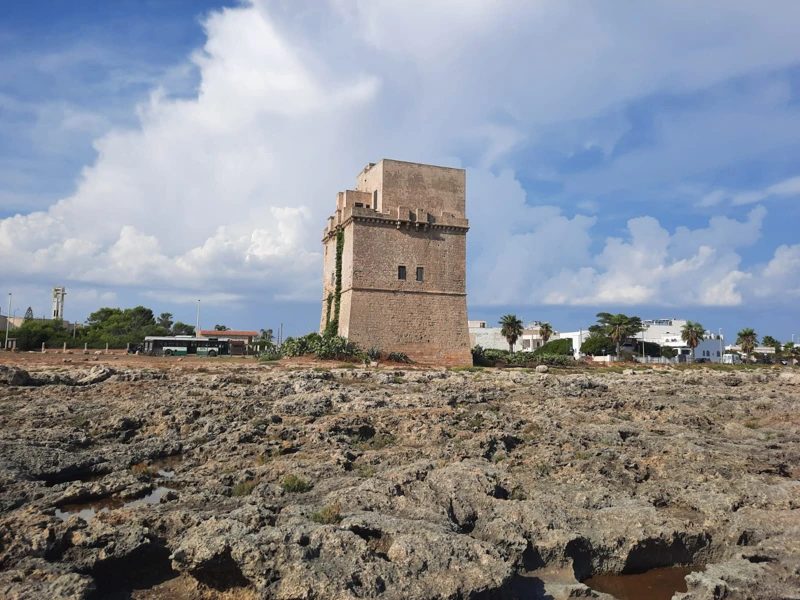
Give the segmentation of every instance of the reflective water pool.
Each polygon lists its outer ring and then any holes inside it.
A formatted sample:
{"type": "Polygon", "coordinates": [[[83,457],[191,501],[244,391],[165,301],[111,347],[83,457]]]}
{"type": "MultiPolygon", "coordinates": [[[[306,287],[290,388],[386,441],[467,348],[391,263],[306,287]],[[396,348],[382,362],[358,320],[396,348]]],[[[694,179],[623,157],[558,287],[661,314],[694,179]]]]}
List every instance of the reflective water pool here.
{"type": "Polygon", "coordinates": [[[668,567],[654,569],[638,574],[605,574],[597,575],[583,581],[583,583],[595,591],[611,594],[620,600],[669,600],[677,592],[687,592],[687,585],[684,577],[692,572],[702,571],[701,567],[668,567]]]}

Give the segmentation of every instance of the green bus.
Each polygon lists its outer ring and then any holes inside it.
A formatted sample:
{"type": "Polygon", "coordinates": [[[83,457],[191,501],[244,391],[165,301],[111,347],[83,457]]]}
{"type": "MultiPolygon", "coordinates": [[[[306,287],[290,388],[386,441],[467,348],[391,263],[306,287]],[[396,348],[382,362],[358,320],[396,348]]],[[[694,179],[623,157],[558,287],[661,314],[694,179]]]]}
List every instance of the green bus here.
{"type": "Polygon", "coordinates": [[[205,338],[190,336],[168,336],[164,337],[152,336],[147,336],[144,341],[143,348],[144,353],[153,356],[179,356],[192,355],[213,357],[230,354],[230,340],[226,338],[205,338]]]}

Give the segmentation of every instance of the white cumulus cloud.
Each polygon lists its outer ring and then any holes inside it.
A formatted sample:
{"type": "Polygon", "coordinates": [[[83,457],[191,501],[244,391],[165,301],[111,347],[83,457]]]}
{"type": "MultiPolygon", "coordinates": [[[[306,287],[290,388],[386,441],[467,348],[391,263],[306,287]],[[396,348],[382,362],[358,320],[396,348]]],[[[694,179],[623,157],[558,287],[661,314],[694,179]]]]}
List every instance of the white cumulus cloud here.
{"type": "MultiPolygon", "coordinates": [[[[583,196],[583,216],[542,197],[527,197],[506,157],[547,129],[595,117],[616,106],[664,90],[699,90],[758,69],[783,67],[800,61],[800,46],[794,25],[800,18],[800,4],[785,3],[780,15],[745,0],[685,9],[670,1],[647,2],[612,10],[593,4],[577,6],[558,0],[535,2],[336,0],[312,5],[254,0],[210,13],[204,20],[206,43],[187,59],[199,78],[194,98],[175,98],[166,80],[137,111],[135,127],[111,129],[94,141],[98,157],[79,174],[74,192],[46,209],[0,220],[0,263],[7,278],[74,283],[89,290],[108,285],[145,291],[152,297],[194,301],[196,289],[221,302],[255,298],[314,300],[320,295],[320,237],[337,191],[350,187],[363,164],[385,157],[458,166],[468,163],[469,259],[469,292],[474,303],[642,303],[736,305],[755,295],[753,286],[776,290],[797,274],[796,246],[780,247],[768,265],[746,268],[739,253],[759,238],[766,212],[758,206],[743,220],[713,217],[706,228],[669,230],[647,215],[629,220],[626,233],[597,245],[596,230],[608,205],[589,197],[598,179],[575,177],[572,189],[583,196]]],[[[698,134],[709,116],[692,113],[666,142],[688,170],[695,158],[685,154],[686,145],[702,144],[708,156],[718,156],[719,145],[747,149],[727,138],[711,143],[698,134]]],[[[659,169],[674,177],[654,150],[623,159],[607,178],[625,182],[659,169]]],[[[732,202],[738,204],[799,193],[796,177],[732,202]]],[[[707,194],[700,204],[714,207],[732,195],[722,189],[707,194]]],[[[721,131],[741,117],[734,109],[716,120],[721,131]]],[[[85,128],[86,116],[71,112],[62,125],[85,128]]],[[[771,107],[785,100],[785,90],[777,89],[762,101],[771,107]]],[[[785,119],[774,119],[771,126],[789,136],[785,119]]],[[[614,145],[604,138],[602,152],[614,145]]]]}

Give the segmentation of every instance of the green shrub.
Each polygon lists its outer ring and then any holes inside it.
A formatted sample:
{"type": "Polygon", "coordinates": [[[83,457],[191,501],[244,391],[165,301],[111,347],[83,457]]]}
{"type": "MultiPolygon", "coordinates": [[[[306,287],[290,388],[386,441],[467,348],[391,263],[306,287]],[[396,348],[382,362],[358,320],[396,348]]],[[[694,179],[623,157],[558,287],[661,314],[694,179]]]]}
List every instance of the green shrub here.
{"type": "Polygon", "coordinates": [[[396,441],[396,437],[394,435],[387,433],[379,433],[369,438],[353,444],[357,449],[364,450],[372,449],[373,450],[378,450],[390,445],[396,441]]]}
{"type": "Polygon", "coordinates": [[[319,359],[339,359],[339,360],[351,358],[358,356],[360,352],[356,344],[349,342],[345,337],[338,336],[326,336],[321,338],[317,341],[316,346],[311,350],[319,359]]]}
{"type": "Polygon", "coordinates": [[[259,362],[271,362],[280,360],[282,357],[281,353],[277,352],[267,352],[259,355],[259,362]]]}
{"type": "Polygon", "coordinates": [[[326,506],[319,510],[312,513],[310,517],[313,522],[321,524],[335,524],[341,521],[340,506],[337,502],[337,504],[326,506]]]}
{"type": "Polygon", "coordinates": [[[381,359],[382,355],[381,349],[373,347],[366,351],[367,357],[373,361],[377,361],[381,359]]]}
{"type": "Polygon", "coordinates": [[[401,352],[390,352],[387,356],[387,360],[394,362],[408,364],[412,362],[405,353],[401,352]]]}
{"type": "Polygon", "coordinates": [[[312,485],[303,479],[295,475],[287,475],[281,483],[282,489],[288,493],[304,493],[309,491],[312,489],[312,485]]]}
{"type": "Polygon", "coordinates": [[[552,355],[542,354],[536,356],[536,363],[541,365],[554,366],[569,366],[574,364],[574,358],[570,355],[552,355]]]}
{"type": "Polygon", "coordinates": [[[568,338],[566,339],[552,340],[537,349],[534,354],[539,355],[556,355],[571,356],[573,355],[572,348],[572,340],[568,338]]]}
{"type": "Polygon", "coordinates": [[[605,336],[592,334],[583,343],[580,349],[582,353],[591,356],[616,355],[616,347],[615,343],[605,336]]]}
{"type": "Polygon", "coordinates": [[[360,357],[360,351],[355,344],[340,336],[327,334],[323,336],[313,332],[298,338],[289,337],[284,342],[281,348],[282,356],[287,357],[296,357],[306,355],[313,355],[321,359],[339,359],[339,360],[356,358],[360,357]]]}
{"type": "MultiPolygon", "coordinates": [[[[473,361],[475,366],[486,366],[490,367],[497,366],[524,367],[533,366],[541,364],[551,366],[568,366],[575,363],[571,355],[553,354],[543,353],[539,351],[535,352],[529,352],[525,351],[512,353],[506,350],[490,349],[481,349],[478,351],[473,347],[473,361]]],[[[565,340],[556,340],[560,342],[565,340]]]]}
{"type": "Polygon", "coordinates": [[[476,344],[471,350],[472,357],[474,366],[483,366],[484,356],[484,350],[482,346],[476,344]]]}
{"type": "Polygon", "coordinates": [[[250,494],[257,484],[257,482],[252,480],[239,483],[233,486],[232,492],[232,496],[237,497],[245,496],[250,494]]]}

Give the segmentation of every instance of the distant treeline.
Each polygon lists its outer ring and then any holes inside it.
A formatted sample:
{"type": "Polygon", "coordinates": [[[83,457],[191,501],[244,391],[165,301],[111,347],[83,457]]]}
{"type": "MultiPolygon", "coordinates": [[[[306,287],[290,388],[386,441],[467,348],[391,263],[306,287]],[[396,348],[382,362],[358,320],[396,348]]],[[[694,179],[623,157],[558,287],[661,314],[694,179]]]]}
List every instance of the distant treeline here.
{"type": "Polygon", "coordinates": [[[123,348],[127,345],[140,345],[146,336],[187,335],[194,334],[194,326],[172,321],[172,313],[162,313],[157,319],[152,310],[140,305],[134,308],[125,309],[105,307],[93,312],[83,326],[66,327],[63,321],[57,319],[51,320],[40,320],[28,318],[18,327],[13,330],[11,335],[17,339],[17,348],[24,351],[40,349],[44,343],[47,348],[61,347],[65,342],[68,348],[83,348],[85,344],[92,348],[105,348],[107,343],[110,348],[123,348]]]}

